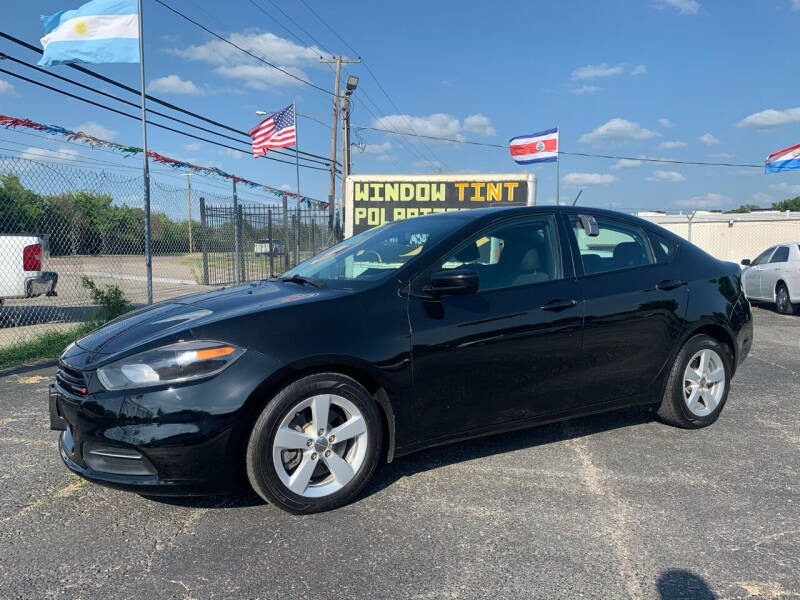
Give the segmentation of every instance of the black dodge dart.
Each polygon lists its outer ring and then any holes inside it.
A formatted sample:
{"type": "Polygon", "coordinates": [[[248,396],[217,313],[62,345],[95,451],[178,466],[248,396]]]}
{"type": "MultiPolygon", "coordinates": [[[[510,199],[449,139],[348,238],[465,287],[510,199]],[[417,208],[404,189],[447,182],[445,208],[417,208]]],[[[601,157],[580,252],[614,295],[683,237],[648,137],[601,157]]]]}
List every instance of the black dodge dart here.
{"type": "Polygon", "coordinates": [[[423,448],[631,405],[653,405],[664,422],[694,429],[715,423],[725,404],[732,376],[751,348],[753,329],[749,303],[742,292],[739,266],[716,259],[679,237],[644,220],[605,210],[545,206],[469,210],[419,217],[382,226],[343,241],[276,278],[165,301],[130,313],[78,340],[63,352],[49,398],[52,429],[62,430],[58,447],[66,467],[92,481],[155,496],[225,490],[245,478],[262,498],[292,513],[310,513],[342,506],[360,493],[382,460],[388,461],[423,448]]]}

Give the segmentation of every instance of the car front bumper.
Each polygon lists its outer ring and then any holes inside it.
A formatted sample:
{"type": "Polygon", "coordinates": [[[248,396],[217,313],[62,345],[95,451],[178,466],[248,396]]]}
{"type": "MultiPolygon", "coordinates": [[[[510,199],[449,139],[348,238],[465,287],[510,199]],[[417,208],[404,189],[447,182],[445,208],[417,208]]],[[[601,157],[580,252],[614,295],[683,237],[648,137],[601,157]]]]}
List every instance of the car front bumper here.
{"type": "Polygon", "coordinates": [[[104,392],[78,396],[57,381],[49,386],[50,429],[60,430],[59,451],[64,464],[73,472],[93,482],[149,495],[191,495],[224,492],[238,487],[243,469],[243,451],[252,423],[253,411],[246,401],[259,384],[263,371],[255,367],[253,353],[246,353],[222,374],[194,384],[118,393],[104,392]]]}

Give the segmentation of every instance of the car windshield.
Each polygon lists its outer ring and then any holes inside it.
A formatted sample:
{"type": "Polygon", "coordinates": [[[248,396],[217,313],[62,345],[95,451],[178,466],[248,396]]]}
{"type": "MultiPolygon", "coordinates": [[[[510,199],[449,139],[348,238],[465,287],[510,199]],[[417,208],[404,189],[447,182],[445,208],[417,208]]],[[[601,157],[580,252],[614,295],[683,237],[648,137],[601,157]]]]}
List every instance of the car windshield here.
{"type": "Polygon", "coordinates": [[[372,283],[383,280],[423,253],[424,249],[444,238],[463,224],[465,220],[454,215],[446,217],[423,217],[413,218],[377,227],[347,239],[298,265],[283,274],[281,278],[301,277],[322,281],[333,287],[346,288],[364,288],[372,283]]]}

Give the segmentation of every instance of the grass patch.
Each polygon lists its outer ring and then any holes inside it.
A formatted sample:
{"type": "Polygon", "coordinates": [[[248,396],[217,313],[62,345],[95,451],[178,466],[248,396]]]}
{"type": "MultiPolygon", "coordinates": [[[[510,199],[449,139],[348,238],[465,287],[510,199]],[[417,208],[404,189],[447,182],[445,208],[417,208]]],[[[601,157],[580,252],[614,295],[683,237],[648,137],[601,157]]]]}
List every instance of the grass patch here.
{"type": "Polygon", "coordinates": [[[94,329],[98,325],[94,323],[90,324],[85,323],[66,330],[58,331],[49,331],[38,335],[29,341],[14,345],[3,347],[0,353],[0,371],[46,359],[56,359],[67,345],[94,329]]]}

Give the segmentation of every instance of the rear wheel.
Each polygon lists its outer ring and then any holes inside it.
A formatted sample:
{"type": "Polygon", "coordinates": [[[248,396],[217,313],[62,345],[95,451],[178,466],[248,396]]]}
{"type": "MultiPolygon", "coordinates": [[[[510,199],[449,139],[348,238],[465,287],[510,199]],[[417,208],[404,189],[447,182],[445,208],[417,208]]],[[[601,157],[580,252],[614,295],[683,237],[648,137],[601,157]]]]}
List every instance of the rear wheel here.
{"type": "Polygon", "coordinates": [[[728,347],[708,335],[697,335],[688,340],[679,353],[671,371],[661,403],[657,414],[665,421],[676,426],[688,428],[698,428],[707,426],[716,421],[727,399],[732,368],[728,347]]]}
{"type": "Polygon", "coordinates": [[[778,313],[785,314],[794,314],[796,310],[796,307],[790,300],[788,289],[785,284],[786,283],[781,282],[777,285],[776,292],[776,308],[778,313]]]}
{"type": "Polygon", "coordinates": [[[251,433],[246,456],[248,478],[253,488],[262,498],[289,512],[300,514],[324,511],[346,504],[363,489],[377,467],[382,439],[382,429],[378,409],[370,395],[358,382],[341,374],[324,373],[305,377],[287,386],[272,399],[260,415],[251,433]]]}

